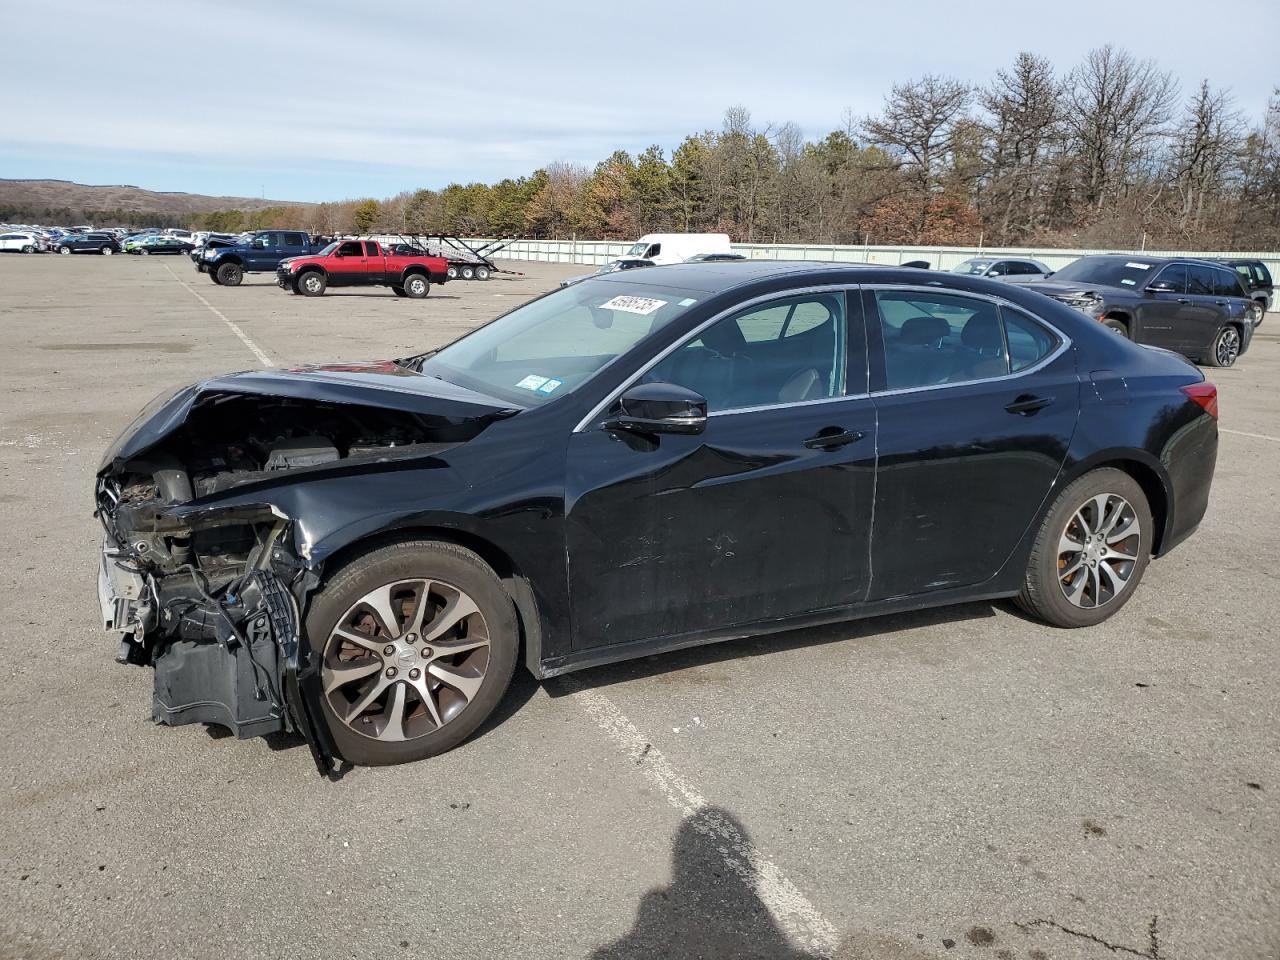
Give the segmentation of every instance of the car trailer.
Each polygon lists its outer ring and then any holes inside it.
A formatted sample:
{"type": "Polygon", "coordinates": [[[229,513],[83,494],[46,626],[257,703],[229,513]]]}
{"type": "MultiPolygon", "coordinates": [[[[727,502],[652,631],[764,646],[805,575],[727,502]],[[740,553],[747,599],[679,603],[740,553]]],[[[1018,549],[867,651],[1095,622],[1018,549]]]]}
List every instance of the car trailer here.
{"type": "Polygon", "coordinates": [[[440,235],[415,235],[397,235],[405,243],[424,248],[448,261],[447,275],[451,279],[476,280],[488,280],[495,273],[523,276],[521,272],[499,268],[492,259],[498,252],[514,242],[514,238],[490,241],[477,247],[456,236],[440,235]]]}

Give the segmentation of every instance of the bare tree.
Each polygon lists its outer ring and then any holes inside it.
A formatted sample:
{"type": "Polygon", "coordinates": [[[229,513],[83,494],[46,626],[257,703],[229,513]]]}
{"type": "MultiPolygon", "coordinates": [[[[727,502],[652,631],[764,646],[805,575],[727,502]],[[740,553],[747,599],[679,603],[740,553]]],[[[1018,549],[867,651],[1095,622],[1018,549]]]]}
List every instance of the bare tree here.
{"type": "Polygon", "coordinates": [[[1227,91],[1213,91],[1207,80],[1203,80],[1186,106],[1175,137],[1171,158],[1171,178],[1179,194],[1180,208],[1177,212],[1177,225],[1183,231],[1202,228],[1208,208],[1222,197],[1228,186],[1227,181],[1237,164],[1243,144],[1244,124],[1227,91]]]}
{"type": "Polygon", "coordinates": [[[1066,119],[1074,139],[1073,150],[1082,166],[1081,199],[1098,210],[1118,197],[1145,173],[1171,118],[1178,88],[1171,74],[1160,70],[1152,60],[1136,60],[1129,52],[1107,45],[1091,51],[1068,79],[1066,119]]]}
{"type": "Polygon", "coordinates": [[[1054,154],[1060,150],[1062,139],[1062,88],[1048,60],[1026,52],[1019,54],[1011,71],[999,71],[993,83],[980,94],[980,103],[985,113],[985,206],[990,212],[997,243],[1017,242],[1026,238],[1045,217],[1050,191],[1054,154]]]}
{"type": "Polygon", "coordinates": [[[940,187],[943,175],[951,159],[957,126],[966,116],[973,98],[972,90],[957,80],[927,74],[917,81],[892,86],[881,116],[867,119],[863,125],[863,132],[869,142],[881,147],[895,160],[907,183],[917,193],[915,233],[917,237],[924,233],[929,207],[930,194],[940,187]]]}

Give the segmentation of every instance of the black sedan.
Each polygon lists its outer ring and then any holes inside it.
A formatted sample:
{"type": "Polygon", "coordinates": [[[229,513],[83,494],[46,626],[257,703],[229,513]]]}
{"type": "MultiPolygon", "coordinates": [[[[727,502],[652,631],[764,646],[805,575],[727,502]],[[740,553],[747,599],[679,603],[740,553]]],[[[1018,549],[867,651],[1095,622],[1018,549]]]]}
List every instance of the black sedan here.
{"type": "Polygon", "coordinates": [[[118,238],[111,234],[103,232],[95,232],[84,234],[67,234],[60,237],[54,244],[52,248],[60,254],[67,255],[75,253],[91,253],[105,255],[111,255],[121,252],[121,246],[118,238]]]}
{"type": "Polygon", "coordinates": [[[1014,285],[903,269],[759,262],[665,266],[600,276],[533,300],[441,350],[395,361],[239,373],[159,396],[108,449],[96,485],[105,536],[99,588],[105,625],[120,637],[119,660],[155,667],[155,720],[223,724],[245,737],[291,728],[304,733],[322,770],[338,758],[375,765],[420,759],[460,744],[497,706],[518,663],[539,677],[683,647],[808,625],[985,598],[1012,597],[1031,614],[1060,627],[1090,627],[1117,613],[1134,593],[1149,562],[1190,536],[1205,513],[1217,450],[1217,390],[1185,359],[1123,340],[1086,315],[1014,285]]]}

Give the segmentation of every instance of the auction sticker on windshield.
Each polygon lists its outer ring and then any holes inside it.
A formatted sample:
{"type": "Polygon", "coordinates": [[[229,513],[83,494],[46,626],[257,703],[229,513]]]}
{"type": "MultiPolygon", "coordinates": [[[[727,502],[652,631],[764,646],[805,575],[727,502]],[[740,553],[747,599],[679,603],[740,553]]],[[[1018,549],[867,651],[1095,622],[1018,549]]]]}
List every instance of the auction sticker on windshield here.
{"type": "Polygon", "coordinates": [[[536,375],[528,375],[515,385],[519,388],[534,390],[538,389],[548,382],[549,378],[536,375]]]}
{"type": "Polygon", "coordinates": [[[602,304],[600,308],[641,315],[648,315],[666,305],[667,301],[636,296],[620,295],[602,304]]]}

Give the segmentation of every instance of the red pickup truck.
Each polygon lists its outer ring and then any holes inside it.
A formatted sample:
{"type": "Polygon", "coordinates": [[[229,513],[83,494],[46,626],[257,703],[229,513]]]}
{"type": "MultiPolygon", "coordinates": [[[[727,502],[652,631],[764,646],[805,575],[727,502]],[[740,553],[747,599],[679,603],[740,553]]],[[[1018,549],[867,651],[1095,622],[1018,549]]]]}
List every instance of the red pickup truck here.
{"type": "Polygon", "coordinates": [[[445,283],[448,279],[448,261],[442,257],[432,256],[409,244],[399,244],[389,247],[371,240],[339,240],[328,245],[315,254],[284,259],[277,267],[277,284],[283,289],[307,296],[321,296],[329,287],[367,285],[389,286],[397,296],[419,298],[427,297],[432,283],[445,283]]]}

